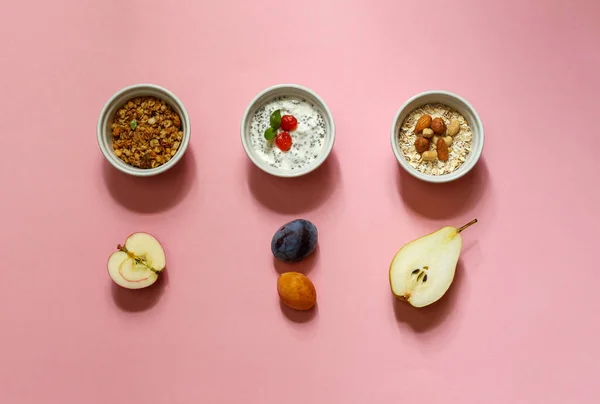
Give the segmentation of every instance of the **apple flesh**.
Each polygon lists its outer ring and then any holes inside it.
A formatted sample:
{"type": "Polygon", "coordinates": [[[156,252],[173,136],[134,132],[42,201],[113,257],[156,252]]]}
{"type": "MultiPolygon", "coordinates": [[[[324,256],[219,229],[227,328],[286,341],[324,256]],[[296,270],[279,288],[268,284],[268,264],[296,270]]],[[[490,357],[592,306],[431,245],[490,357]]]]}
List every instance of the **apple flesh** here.
{"type": "Polygon", "coordinates": [[[161,244],[152,235],[145,233],[134,233],[127,238],[124,246],[119,245],[118,250],[110,255],[107,265],[109,275],[113,281],[124,288],[133,289],[139,289],[147,287],[153,284],[158,279],[159,275],[164,269],[166,265],[166,258],[164,250],[161,244]]]}

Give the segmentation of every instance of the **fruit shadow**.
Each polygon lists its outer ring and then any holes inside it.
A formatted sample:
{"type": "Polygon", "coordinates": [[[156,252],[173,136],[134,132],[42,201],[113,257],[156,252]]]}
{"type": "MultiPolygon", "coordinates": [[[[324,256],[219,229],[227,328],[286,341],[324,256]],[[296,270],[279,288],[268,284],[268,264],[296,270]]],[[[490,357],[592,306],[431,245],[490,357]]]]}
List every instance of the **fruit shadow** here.
{"type": "Polygon", "coordinates": [[[461,292],[464,273],[463,272],[464,268],[461,260],[459,259],[456,270],[454,280],[445,295],[439,300],[431,305],[420,308],[416,308],[392,295],[394,312],[398,323],[407,323],[415,332],[427,332],[441,325],[453,310],[459,297],[461,292]]]}
{"type": "Polygon", "coordinates": [[[111,281],[111,288],[112,297],[116,305],[122,310],[128,312],[139,312],[148,310],[155,306],[158,302],[163,293],[165,288],[168,284],[168,272],[166,269],[154,284],[146,288],[138,289],[137,290],[124,288],[111,281]]]}
{"type": "Polygon", "coordinates": [[[301,177],[291,178],[281,178],[265,173],[249,161],[247,165],[247,179],[249,188],[255,199],[267,208],[278,213],[289,214],[305,212],[318,207],[330,198],[335,189],[340,177],[339,161],[333,151],[322,165],[314,171],[301,177]]]}
{"type": "Polygon", "coordinates": [[[188,149],[183,157],[174,167],[159,175],[150,177],[136,177],[122,173],[105,161],[103,167],[103,176],[106,187],[114,200],[129,210],[141,213],[152,213],[164,211],[173,207],[183,200],[191,188],[196,172],[196,164],[194,155],[191,149],[188,149]]]}
{"type": "Polygon", "coordinates": [[[442,219],[454,217],[459,214],[467,212],[476,205],[486,192],[489,180],[489,172],[485,161],[482,157],[471,171],[464,176],[452,182],[437,184],[424,182],[408,174],[402,167],[398,166],[397,182],[399,194],[406,205],[413,211],[422,216],[434,219],[442,219]]]}
{"type": "Polygon", "coordinates": [[[291,322],[300,324],[304,323],[308,323],[316,317],[318,313],[318,303],[312,309],[304,311],[300,310],[295,310],[291,308],[286,305],[280,300],[279,302],[282,314],[291,322]]]}
{"type": "Polygon", "coordinates": [[[286,272],[298,272],[302,273],[306,275],[311,272],[318,262],[319,258],[319,246],[318,243],[313,253],[303,260],[299,262],[290,263],[286,263],[277,259],[278,258],[273,257],[273,265],[275,270],[278,274],[282,274],[286,272]]]}

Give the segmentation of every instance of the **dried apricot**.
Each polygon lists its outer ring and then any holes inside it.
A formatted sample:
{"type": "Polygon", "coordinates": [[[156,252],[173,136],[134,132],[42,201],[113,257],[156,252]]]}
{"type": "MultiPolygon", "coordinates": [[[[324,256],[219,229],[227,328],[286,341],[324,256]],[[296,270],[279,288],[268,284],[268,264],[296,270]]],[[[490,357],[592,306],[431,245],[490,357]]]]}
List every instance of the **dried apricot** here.
{"type": "Polygon", "coordinates": [[[296,272],[288,272],[280,275],[277,282],[277,289],[280,297],[284,304],[295,310],[310,310],[316,303],[316,290],[311,280],[303,274],[296,272]]]}

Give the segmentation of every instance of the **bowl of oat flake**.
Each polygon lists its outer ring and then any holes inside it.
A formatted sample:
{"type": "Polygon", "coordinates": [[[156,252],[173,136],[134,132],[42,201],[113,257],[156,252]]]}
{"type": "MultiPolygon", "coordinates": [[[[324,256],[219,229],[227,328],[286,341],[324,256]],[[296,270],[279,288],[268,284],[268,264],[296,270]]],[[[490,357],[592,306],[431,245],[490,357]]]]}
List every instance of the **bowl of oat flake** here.
{"type": "Polygon", "coordinates": [[[391,128],[391,143],[393,151],[400,165],[411,175],[426,182],[437,183],[450,182],[463,176],[473,168],[481,156],[484,143],[484,132],[482,123],[476,110],[463,98],[453,93],[442,91],[427,91],[412,97],[398,110],[391,128]]]}
{"type": "Polygon", "coordinates": [[[120,90],[110,98],[101,111],[97,126],[97,137],[99,146],[104,156],[110,164],[124,173],[136,176],[153,176],[164,172],[173,167],[183,156],[189,144],[191,130],[189,116],[182,102],[172,93],[166,89],[152,84],[137,84],[120,90]]]}

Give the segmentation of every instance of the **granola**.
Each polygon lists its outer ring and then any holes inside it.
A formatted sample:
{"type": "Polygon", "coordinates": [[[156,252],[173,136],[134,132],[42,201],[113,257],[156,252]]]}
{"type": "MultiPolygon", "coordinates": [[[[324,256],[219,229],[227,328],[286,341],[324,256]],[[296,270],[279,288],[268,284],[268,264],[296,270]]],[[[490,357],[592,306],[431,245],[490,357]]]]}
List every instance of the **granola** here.
{"type": "MultiPolygon", "coordinates": [[[[427,104],[420,107],[411,112],[401,125],[399,132],[399,142],[400,148],[407,162],[414,168],[422,173],[432,175],[439,175],[448,174],[456,170],[465,162],[467,157],[471,150],[473,133],[466,119],[454,109],[442,104],[436,103],[434,104],[427,104]],[[460,124],[460,130],[458,134],[453,137],[452,143],[449,149],[449,157],[447,161],[436,160],[434,161],[425,161],[415,147],[415,141],[418,137],[414,132],[415,125],[418,120],[424,114],[429,114],[434,118],[441,117],[447,122],[456,119],[460,124]]],[[[437,150],[435,142],[431,142],[430,150],[437,150]]]]}
{"type": "Polygon", "coordinates": [[[129,165],[139,168],[147,169],[159,167],[169,161],[177,152],[183,138],[182,123],[179,116],[168,103],[155,97],[138,97],[130,100],[116,112],[111,128],[113,137],[113,147],[116,156],[129,165]]]}

